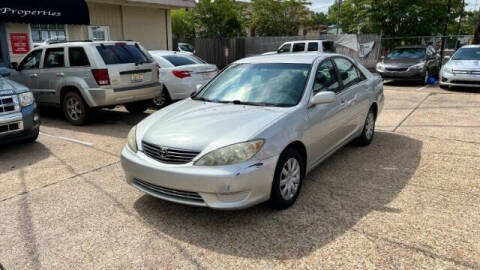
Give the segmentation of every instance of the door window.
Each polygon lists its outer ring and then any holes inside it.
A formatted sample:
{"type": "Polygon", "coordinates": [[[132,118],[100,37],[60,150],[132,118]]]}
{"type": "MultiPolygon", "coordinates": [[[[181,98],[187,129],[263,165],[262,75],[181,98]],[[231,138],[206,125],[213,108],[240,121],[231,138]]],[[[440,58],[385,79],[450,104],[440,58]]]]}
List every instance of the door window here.
{"type": "Polygon", "coordinates": [[[338,92],[340,88],[337,74],[335,68],[330,60],[326,60],[320,64],[317,70],[315,77],[315,81],[313,87],[313,94],[317,94],[319,92],[325,91],[329,91],[338,92]]]}
{"type": "Polygon", "coordinates": [[[88,58],[83,48],[81,47],[70,47],[69,50],[69,57],[70,67],[81,67],[90,66],[88,58]]]}
{"type": "Polygon", "coordinates": [[[44,63],[44,68],[54,68],[65,67],[65,55],[64,48],[54,48],[52,49],[47,49],[46,51],[44,63]]]}
{"type": "Polygon", "coordinates": [[[341,79],[343,83],[343,88],[347,88],[360,82],[363,81],[364,77],[363,75],[354,64],[350,61],[344,58],[335,58],[334,61],[341,79]]]}
{"type": "Polygon", "coordinates": [[[21,70],[38,69],[40,66],[41,57],[42,53],[42,50],[37,50],[32,52],[22,61],[22,63],[20,64],[20,68],[21,70]]]}
{"type": "Polygon", "coordinates": [[[311,42],[309,43],[308,44],[308,51],[318,51],[318,42],[311,42]]]}
{"type": "Polygon", "coordinates": [[[305,43],[301,42],[303,43],[294,43],[293,47],[292,52],[304,52],[305,50],[305,43]]]}
{"type": "Polygon", "coordinates": [[[289,43],[285,44],[278,50],[278,53],[281,53],[290,52],[291,44],[289,43]]]}

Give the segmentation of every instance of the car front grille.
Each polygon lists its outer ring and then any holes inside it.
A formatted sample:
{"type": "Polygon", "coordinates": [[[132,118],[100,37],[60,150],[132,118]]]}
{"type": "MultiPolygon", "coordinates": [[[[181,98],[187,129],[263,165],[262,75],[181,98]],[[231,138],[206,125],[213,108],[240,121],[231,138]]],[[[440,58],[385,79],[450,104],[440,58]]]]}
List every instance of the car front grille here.
{"type": "Polygon", "coordinates": [[[143,141],[142,144],[143,150],[146,155],[154,159],[163,163],[172,164],[184,164],[188,163],[194,159],[200,152],[199,151],[187,150],[156,145],[143,141]]]}
{"type": "Polygon", "coordinates": [[[14,112],[19,110],[18,101],[18,99],[16,95],[14,96],[0,96],[0,114],[4,114],[14,112]]]}
{"type": "Polygon", "coordinates": [[[453,73],[458,74],[475,75],[480,75],[480,70],[455,70],[454,68],[453,73]]]}
{"type": "Polygon", "coordinates": [[[456,84],[473,85],[480,85],[480,80],[478,81],[473,81],[457,80],[452,80],[451,82],[452,84],[456,84]]]}
{"type": "Polygon", "coordinates": [[[23,123],[21,122],[14,122],[16,123],[0,124],[0,134],[2,134],[12,132],[19,131],[23,130],[23,123]]]}
{"type": "Polygon", "coordinates": [[[401,72],[406,71],[409,69],[407,68],[386,68],[387,71],[394,71],[399,72],[399,71],[401,72]]]}
{"type": "Polygon", "coordinates": [[[135,178],[134,183],[136,186],[149,191],[160,196],[183,201],[191,202],[197,204],[204,204],[204,201],[200,195],[196,192],[183,191],[164,187],[158,186],[144,181],[139,179],[135,178]]]}

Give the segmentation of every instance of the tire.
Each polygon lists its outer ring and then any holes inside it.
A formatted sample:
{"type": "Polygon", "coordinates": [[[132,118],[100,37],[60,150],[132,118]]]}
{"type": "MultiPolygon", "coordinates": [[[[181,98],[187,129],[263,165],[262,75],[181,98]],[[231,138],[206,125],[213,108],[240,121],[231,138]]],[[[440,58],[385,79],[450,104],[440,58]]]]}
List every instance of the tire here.
{"type": "Polygon", "coordinates": [[[139,101],[141,102],[136,102],[125,104],[124,105],[127,110],[132,114],[141,114],[145,112],[148,108],[149,106],[148,102],[144,101],[139,101]]]}
{"type": "Polygon", "coordinates": [[[272,186],[270,200],[269,202],[272,207],[281,210],[286,209],[293,205],[297,199],[299,195],[305,174],[305,162],[299,152],[293,148],[287,148],[281,155],[278,161],[275,171],[272,186]]]}
{"type": "Polygon", "coordinates": [[[168,106],[171,102],[171,99],[168,90],[164,87],[162,91],[161,95],[160,95],[156,97],[152,100],[153,107],[154,107],[158,109],[168,106]]]}
{"type": "Polygon", "coordinates": [[[375,126],[376,116],[374,111],[373,108],[370,108],[369,112],[368,112],[362,132],[362,134],[356,139],[355,143],[360,146],[366,146],[370,145],[373,140],[375,133],[375,126]]]}
{"type": "Polygon", "coordinates": [[[39,128],[37,128],[37,130],[36,128],[32,134],[32,136],[24,140],[24,143],[33,143],[38,139],[39,133],[39,128]]]}
{"type": "Polygon", "coordinates": [[[425,73],[425,75],[423,83],[426,85],[428,85],[428,81],[430,77],[430,73],[428,69],[425,73]]]}
{"type": "Polygon", "coordinates": [[[90,113],[90,109],[86,103],[83,99],[78,93],[73,91],[68,91],[65,95],[62,102],[62,106],[65,116],[70,123],[77,126],[83,125],[88,122],[90,113]]]}

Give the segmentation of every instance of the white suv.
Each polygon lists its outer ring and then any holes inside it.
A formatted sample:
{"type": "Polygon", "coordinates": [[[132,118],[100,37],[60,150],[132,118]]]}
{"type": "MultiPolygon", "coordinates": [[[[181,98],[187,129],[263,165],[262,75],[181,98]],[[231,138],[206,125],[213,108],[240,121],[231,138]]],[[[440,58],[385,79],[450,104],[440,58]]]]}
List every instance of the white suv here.
{"type": "Polygon", "coordinates": [[[336,51],[335,46],[333,41],[327,40],[300,40],[298,41],[292,41],[286,42],[281,45],[277,51],[264,53],[263,55],[269,55],[279,53],[285,53],[306,52],[329,53],[335,53],[336,51]]]}
{"type": "Polygon", "coordinates": [[[34,93],[37,103],[61,105],[68,121],[75,125],[83,125],[88,119],[91,108],[115,107],[117,105],[123,104],[130,113],[143,113],[148,107],[151,99],[160,94],[162,87],[158,80],[158,66],[150,55],[139,43],[131,41],[115,41],[99,42],[84,41],[49,44],[35,48],[19,63],[11,63],[11,79],[27,86],[34,93]]]}

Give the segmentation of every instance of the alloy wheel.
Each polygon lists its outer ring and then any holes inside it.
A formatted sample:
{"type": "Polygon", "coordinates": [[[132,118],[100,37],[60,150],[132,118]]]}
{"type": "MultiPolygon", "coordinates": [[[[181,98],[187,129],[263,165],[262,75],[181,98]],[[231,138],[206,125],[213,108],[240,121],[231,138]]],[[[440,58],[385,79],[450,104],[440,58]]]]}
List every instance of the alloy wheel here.
{"type": "Polygon", "coordinates": [[[76,98],[75,97],[71,97],[67,100],[67,104],[66,109],[68,115],[72,120],[76,121],[80,119],[83,112],[82,113],[81,105],[80,101],[76,98]]]}
{"type": "Polygon", "coordinates": [[[163,92],[162,90],[162,94],[158,96],[156,96],[153,100],[154,105],[160,107],[164,106],[166,102],[166,98],[164,90],[163,92]]]}
{"type": "Polygon", "coordinates": [[[365,135],[368,140],[370,140],[372,137],[374,133],[375,125],[375,118],[373,112],[370,111],[368,114],[365,125],[365,135]]]}
{"type": "Polygon", "coordinates": [[[280,179],[280,192],[283,199],[288,200],[292,199],[298,191],[300,183],[301,177],[301,168],[299,162],[294,158],[290,158],[284,165],[281,172],[280,179]]]}

